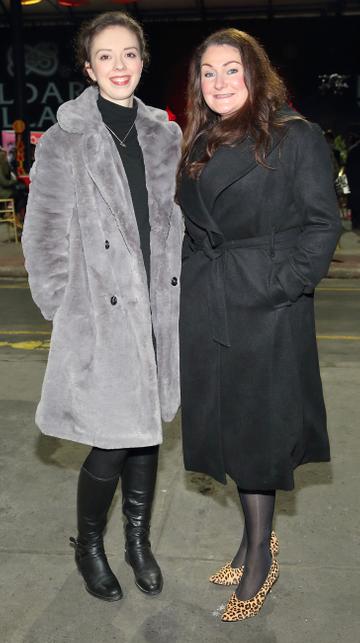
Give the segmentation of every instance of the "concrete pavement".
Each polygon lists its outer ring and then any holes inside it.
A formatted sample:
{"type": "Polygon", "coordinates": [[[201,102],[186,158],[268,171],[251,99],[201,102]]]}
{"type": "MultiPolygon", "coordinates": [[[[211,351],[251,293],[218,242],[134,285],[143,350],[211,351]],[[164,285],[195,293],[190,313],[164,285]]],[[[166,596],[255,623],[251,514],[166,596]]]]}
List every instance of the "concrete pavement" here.
{"type": "MultiPolygon", "coordinates": [[[[2,643],[196,643],[222,643],[242,641],[248,643],[355,643],[359,630],[360,568],[359,557],[359,455],[358,421],[360,410],[359,381],[360,336],[357,313],[360,301],[360,282],[326,280],[319,289],[318,326],[322,375],[327,404],[333,459],[331,464],[310,464],[296,470],[296,491],[278,493],[275,527],[280,540],[280,577],[259,616],[243,623],[231,624],[222,623],[219,616],[232,590],[208,584],[207,577],[234,554],[242,525],[236,490],[231,481],[225,488],[205,476],[183,472],[180,435],[180,416],[165,427],[152,528],[152,542],[165,576],[164,592],[158,597],[147,598],[135,587],[131,570],[123,560],[122,522],[119,498],[114,501],[106,537],[106,546],[111,564],[123,587],[125,597],[119,603],[107,604],[88,595],[76,570],[68,538],[75,533],[75,499],[78,470],[87,453],[87,447],[42,436],[33,422],[47,358],[47,350],[18,350],[5,345],[0,352],[0,561],[0,639],[2,643]]],[[[5,321],[8,329],[15,318],[20,328],[28,318],[33,333],[40,318],[29,310],[29,292],[23,318],[18,312],[15,296],[22,302],[24,291],[15,290],[12,299],[6,299],[12,286],[4,281],[5,289],[0,291],[0,308],[6,300],[12,302],[5,321]]]]}
{"type": "Polygon", "coordinates": [[[146,643],[179,643],[243,641],[247,643],[354,643],[358,635],[358,608],[360,593],[358,512],[359,446],[357,427],[360,408],[357,387],[359,368],[351,365],[323,367],[323,374],[330,420],[330,431],[334,458],[332,464],[308,465],[297,470],[297,492],[278,493],[276,527],[280,540],[280,578],[258,618],[240,624],[222,624],[219,616],[230,594],[229,589],[212,586],[207,581],[208,575],[229,558],[235,549],[242,522],[233,484],[223,487],[203,476],[183,473],[179,432],[179,418],[165,429],[153,522],[152,542],[165,576],[164,591],[159,597],[147,598],[135,588],[131,572],[122,558],[123,540],[119,501],[114,504],[106,539],[110,561],[123,586],[125,599],[115,604],[106,604],[87,595],[75,567],[67,537],[75,532],[75,491],[78,470],[87,452],[86,448],[39,435],[33,423],[34,399],[38,397],[44,365],[44,357],[32,354],[22,359],[21,368],[9,358],[6,364],[7,379],[12,383],[11,399],[2,400],[1,507],[1,640],[5,643],[146,643]],[[20,382],[13,379],[21,373],[20,382]]]}
{"type": "Polygon", "coordinates": [[[344,230],[339,242],[329,269],[328,278],[338,279],[347,278],[347,279],[360,278],[360,235],[352,231],[344,230]]]}

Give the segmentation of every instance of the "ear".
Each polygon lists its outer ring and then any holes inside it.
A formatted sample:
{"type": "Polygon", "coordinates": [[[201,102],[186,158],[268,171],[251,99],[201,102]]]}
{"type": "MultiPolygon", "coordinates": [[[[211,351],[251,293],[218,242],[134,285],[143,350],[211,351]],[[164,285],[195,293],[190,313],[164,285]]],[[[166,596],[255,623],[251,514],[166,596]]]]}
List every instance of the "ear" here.
{"type": "Polygon", "coordinates": [[[90,62],[86,61],[84,67],[85,70],[89,76],[92,81],[96,82],[97,80],[93,70],[90,62]]]}

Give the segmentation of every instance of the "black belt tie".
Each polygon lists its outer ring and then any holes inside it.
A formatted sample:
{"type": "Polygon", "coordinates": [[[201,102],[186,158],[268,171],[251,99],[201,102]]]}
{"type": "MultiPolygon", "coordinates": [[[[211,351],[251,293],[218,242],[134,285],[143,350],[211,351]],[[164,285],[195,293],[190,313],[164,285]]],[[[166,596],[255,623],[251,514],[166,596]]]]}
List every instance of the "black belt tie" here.
{"type": "Polygon", "coordinates": [[[203,252],[211,261],[211,267],[208,294],[209,308],[211,320],[213,341],[227,347],[231,346],[229,334],[225,293],[225,255],[228,250],[243,248],[250,248],[255,249],[268,248],[271,257],[273,257],[277,248],[292,247],[300,232],[300,228],[294,228],[286,231],[277,233],[274,231],[270,234],[261,236],[223,242],[216,247],[212,247],[208,236],[200,242],[189,239],[188,245],[192,252],[203,252]]]}

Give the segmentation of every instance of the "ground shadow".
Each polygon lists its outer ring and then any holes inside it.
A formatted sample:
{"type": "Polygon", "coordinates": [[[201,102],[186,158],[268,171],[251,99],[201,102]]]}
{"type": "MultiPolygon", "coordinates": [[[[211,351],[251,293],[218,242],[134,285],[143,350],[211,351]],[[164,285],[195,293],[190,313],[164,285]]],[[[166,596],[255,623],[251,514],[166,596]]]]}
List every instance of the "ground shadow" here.
{"type": "Polygon", "coordinates": [[[35,455],[42,463],[64,469],[74,470],[78,471],[90,449],[89,446],[45,435],[39,433],[35,445],[35,455]]]}
{"type": "MultiPolygon", "coordinates": [[[[276,514],[296,515],[297,511],[296,507],[298,494],[304,489],[311,486],[324,485],[331,485],[333,482],[332,463],[312,463],[299,467],[295,472],[295,488],[291,491],[277,491],[276,514]]],[[[223,506],[229,506],[229,508],[239,507],[238,495],[235,483],[230,479],[227,485],[223,485],[217,482],[209,476],[201,473],[191,472],[184,472],[184,483],[186,490],[206,496],[212,497],[214,501],[223,506]]]]}

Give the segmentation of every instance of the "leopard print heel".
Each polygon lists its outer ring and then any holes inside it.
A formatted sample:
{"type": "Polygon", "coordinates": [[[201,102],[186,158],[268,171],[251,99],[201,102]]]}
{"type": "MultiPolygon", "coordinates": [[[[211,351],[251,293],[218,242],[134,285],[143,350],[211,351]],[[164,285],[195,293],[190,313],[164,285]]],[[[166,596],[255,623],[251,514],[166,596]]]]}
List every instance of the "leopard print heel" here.
{"type": "Polygon", "coordinates": [[[234,592],[231,596],[222,617],[222,621],[227,622],[233,622],[247,619],[258,614],[262,607],[269,592],[279,576],[279,565],[276,559],[273,559],[270,568],[269,572],[262,586],[258,592],[253,598],[246,600],[239,600],[234,592]]]}
{"type": "Polygon", "coordinates": [[[231,565],[231,560],[222,567],[216,573],[209,577],[209,581],[215,584],[226,586],[236,585],[240,582],[244,569],[244,565],[239,568],[233,568],[231,565]]]}
{"type": "MultiPolygon", "coordinates": [[[[209,581],[215,584],[226,586],[236,585],[240,582],[244,569],[244,565],[239,568],[235,568],[231,566],[231,562],[229,561],[214,574],[209,577],[209,581]]],[[[270,541],[270,550],[272,557],[279,555],[279,542],[276,533],[272,530],[270,541]]]]}
{"type": "Polygon", "coordinates": [[[270,552],[273,558],[274,557],[279,555],[279,541],[275,531],[271,531],[270,546],[270,552]]]}

